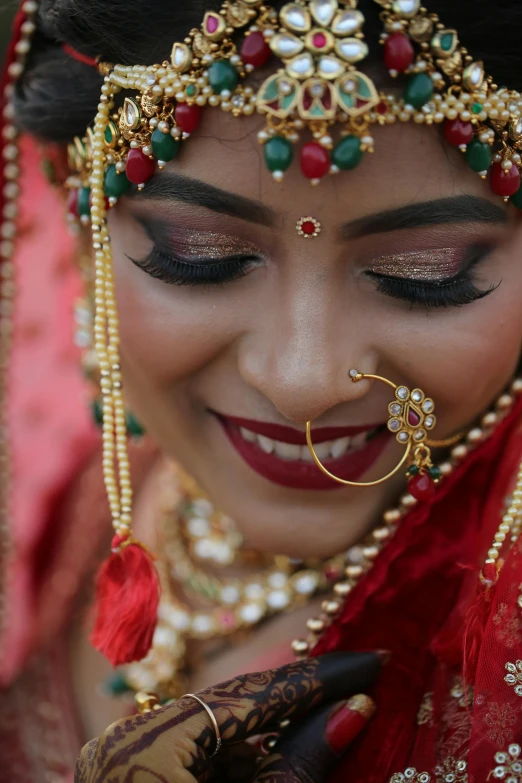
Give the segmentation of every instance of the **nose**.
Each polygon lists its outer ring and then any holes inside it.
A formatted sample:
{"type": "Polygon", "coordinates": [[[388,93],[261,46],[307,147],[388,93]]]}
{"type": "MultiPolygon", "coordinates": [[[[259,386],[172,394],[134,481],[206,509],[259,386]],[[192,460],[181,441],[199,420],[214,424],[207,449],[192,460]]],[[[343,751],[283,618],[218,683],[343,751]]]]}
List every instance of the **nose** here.
{"type": "Polygon", "coordinates": [[[239,348],[239,371],[244,381],[265,396],[285,419],[300,424],[318,419],[326,412],[338,405],[361,399],[369,390],[368,383],[353,383],[348,372],[353,368],[372,373],[377,362],[372,350],[362,344],[360,328],[352,328],[345,301],[336,302],[335,292],[329,292],[320,286],[312,287],[287,298],[282,291],[253,330],[244,336],[239,348]]]}

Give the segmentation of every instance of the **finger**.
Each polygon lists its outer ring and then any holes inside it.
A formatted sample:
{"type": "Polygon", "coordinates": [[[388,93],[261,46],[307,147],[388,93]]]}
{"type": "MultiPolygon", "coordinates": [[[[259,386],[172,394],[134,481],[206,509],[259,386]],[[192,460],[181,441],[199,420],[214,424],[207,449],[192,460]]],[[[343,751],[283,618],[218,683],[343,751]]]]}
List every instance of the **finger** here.
{"type": "Polygon", "coordinates": [[[324,783],[354,739],[360,734],[375,711],[375,703],[367,695],[356,695],[346,702],[322,708],[290,730],[276,745],[274,752],[261,763],[253,783],[324,783]]]}
{"type": "MultiPolygon", "coordinates": [[[[380,671],[382,656],[377,653],[334,653],[323,657],[297,662],[275,670],[238,677],[197,694],[213,713],[224,744],[234,743],[255,735],[277,728],[279,722],[290,717],[301,717],[324,701],[333,701],[367,689],[380,671]]],[[[190,697],[185,697],[157,711],[116,722],[105,731],[95,749],[84,747],[77,768],[77,783],[96,783],[107,778],[119,782],[127,779],[130,770],[156,776],[158,780],[192,783],[208,769],[208,762],[216,748],[216,732],[209,715],[199,702],[190,697]]]]}
{"type": "MultiPolygon", "coordinates": [[[[383,659],[382,653],[334,653],[317,658],[301,661],[269,671],[239,677],[200,692],[196,695],[211,709],[219,728],[223,745],[239,742],[249,737],[275,730],[282,720],[302,718],[322,703],[336,701],[368,689],[379,673],[383,659]]],[[[200,753],[188,770],[195,776],[202,773],[208,756],[215,748],[216,742],[209,743],[210,720],[201,706],[198,715],[187,728],[196,745],[206,751],[202,758],[200,753]]],[[[194,709],[194,700],[183,698],[176,703],[181,710],[194,709]]]]}

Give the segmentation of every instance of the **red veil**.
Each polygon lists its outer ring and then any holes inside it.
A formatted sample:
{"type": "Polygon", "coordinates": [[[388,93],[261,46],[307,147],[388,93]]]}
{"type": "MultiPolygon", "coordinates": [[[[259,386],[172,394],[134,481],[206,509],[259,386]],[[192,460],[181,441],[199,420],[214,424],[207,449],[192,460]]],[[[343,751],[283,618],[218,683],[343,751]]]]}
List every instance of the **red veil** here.
{"type": "MultiPolygon", "coordinates": [[[[388,649],[393,653],[375,692],[378,709],[375,718],[332,779],[332,783],[385,783],[404,780],[456,783],[485,783],[491,779],[522,782],[522,751],[522,663],[516,664],[522,649],[522,545],[515,544],[507,558],[491,600],[477,658],[474,694],[462,678],[465,638],[470,608],[481,591],[479,572],[498,526],[522,456],[522,400],[493,436],[470,455],[460,469],[444,482],[434,500],[410,513],[369,574],[353,591],[339,619],[329,629],[314,651],[388,649]]],[[[22,191],[16,259],[17,290],[10,384],[9,414],[13,471],[14,475],[9,532],[11,547],[5,600],[8,610],[1,646],[0,679],[11,683],[46,633],[39,620],[51,605],[58,611],[72,596],[48,587],[60,583],[60,573],[42,566],[42,543],[52,539],[58,498],[96,443],[87,415],[84,392],[77,367],[78,353],[72,346],[72,308],[79,284],[73,261],[74,246],[64,227],[61,204],[41,175],[36,145],[26,138],[21,151],[22,191]]]]}

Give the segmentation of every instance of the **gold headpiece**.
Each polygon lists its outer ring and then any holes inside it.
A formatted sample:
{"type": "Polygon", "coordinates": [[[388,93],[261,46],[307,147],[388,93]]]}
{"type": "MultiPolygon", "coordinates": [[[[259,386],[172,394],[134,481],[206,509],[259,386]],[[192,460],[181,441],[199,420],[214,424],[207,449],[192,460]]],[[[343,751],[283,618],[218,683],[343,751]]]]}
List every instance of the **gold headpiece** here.
{"type": "MultiPolygon", "coordinates": [[[[141,188],[154,172],[176,156],[182,142],[199,126],[203,106],[217,106],[236,117],[261,113],[267,122],[259,134],[267,167],[279,181],[292,163],[294,148],[305,130],[312,137],[300,147],[301,172],[315,184],[326,174],[355,168],[374,145],[370,126],[412,121],[418,124],[443,124],[446,141],[464,151],[470,166],[484,178],[489,170],[493,192],[522,206],[520,179],[522,136],[522,98],[518,92],[498,87],[460,43],[457,32],[446,28],[416,0],[373,1],[381,6],[383,59],[392,76],[405,75],[401,91],[379,92],[371,78],[359,69],[369,52],[362,30],[365,20],[356,0],[298,0],[284,5],[279,12],[257,0],[225,0],[219,12],[206,12],[200,28],[194,28],[184,40],[173,45],[170,62],[148,66],[98,65],[105,78],[102,101],[111,107],[104,120],[103,158],[106,194],[112,204],[134,184],[141,188]],[[280,65],[256,90],[248,84],[249,74],[274,60],[280,65]],[[113,113],[113,96],[122,89],[135,92],[113,113]]],[[[89,184],[93,155],[93,132],[91,128],[84,139],[75,139],[70,148],[70,167],[84,175],[78,201],[72,208],[87,221],[89,214],[89,184]]]]}

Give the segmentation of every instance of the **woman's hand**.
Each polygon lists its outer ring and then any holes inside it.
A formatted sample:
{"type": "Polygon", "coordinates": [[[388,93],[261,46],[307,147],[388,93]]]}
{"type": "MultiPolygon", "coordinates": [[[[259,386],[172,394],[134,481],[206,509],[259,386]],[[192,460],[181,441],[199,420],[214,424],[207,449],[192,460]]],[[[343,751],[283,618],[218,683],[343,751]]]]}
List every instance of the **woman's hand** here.
{"type": "Polygon", "coordinates": [[[309,659],[266,672],[241,676],[199,692],[198,697],[208,705],[218,724],[224,749],[212,759],[216,746],[216,734],[206,710],[193,697],[185,697],[160,709],[119,721],[111,725],[103,735],[85,746],[77,763],[75,783],[194,783],[199,780],[238,781],[262,783],[322,783],[351,740],[364,725],[372,710],[372,702],[364,696],[347,704],[343,701],[368,689],[380,671],[382,655],[375,653],[335,653],[314,659],[309,659]],[[291,720],[291,727],[277,744],[272,753],[259,764],[254,762],[254,750],[238,744],[252,737],[278,731],[281,721],[291,720]]]}

